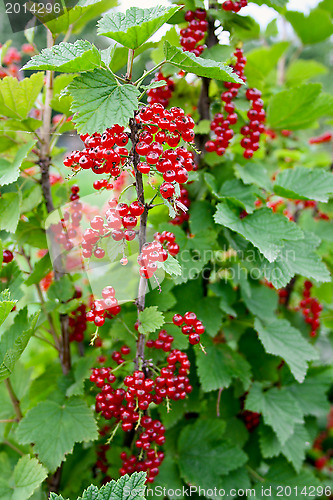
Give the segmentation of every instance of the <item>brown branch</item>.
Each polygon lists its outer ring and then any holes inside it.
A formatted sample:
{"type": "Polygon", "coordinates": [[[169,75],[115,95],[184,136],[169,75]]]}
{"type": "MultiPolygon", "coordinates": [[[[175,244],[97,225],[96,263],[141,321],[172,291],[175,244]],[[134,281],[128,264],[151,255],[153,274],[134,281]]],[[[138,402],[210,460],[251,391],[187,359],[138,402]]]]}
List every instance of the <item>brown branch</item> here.
{"type": "Polygon", "coordinates": [[[13,406],[17,419],[18,422],[22,419],[23,415],[20,408],[20,402],[15,393],[12,386],[11,382],[9,378],[8,378],[3,381],[7,390],[13,406]]]}

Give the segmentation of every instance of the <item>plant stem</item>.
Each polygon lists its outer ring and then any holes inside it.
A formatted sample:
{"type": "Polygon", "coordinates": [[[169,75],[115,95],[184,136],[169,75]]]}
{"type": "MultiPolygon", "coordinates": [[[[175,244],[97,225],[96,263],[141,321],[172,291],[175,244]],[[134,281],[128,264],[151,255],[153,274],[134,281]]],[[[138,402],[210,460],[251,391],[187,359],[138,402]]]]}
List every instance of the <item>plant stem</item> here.
{"type": "Polygon", "coordinates": [[[6,378],[4,382],[5,386],[7,390],[13,406],[17,418],[17,422],[21,420],[23,416],[20,407],[20,402],[15,393],[12,386],[11,382],[9,378],[6,378]]]}
{"type": "MultiPolygon", "coordinates": [[[[148,207],[145,203],[142,173],[138,171],[137,166],[140,160],[140,158],[136,150],[136,145],[139,140],[139,127],[134,117],[130,121],[131,138],[132,144],[131,156],[135,173],[137,198],[145,207],[144,211],[140,218],[139,241],[139,252],[141,253],[142,248],[146,240],[146,233],[148,213],[148,207]]],[[[144,362],[145,335],[138,333],[136,356],[135,363],[136,369],[141,368],[144,362]]],[[[137,301],[136,300],[138,314],[144,310],[145,304],[145,296],[147,288],[147,282],[146,278],[140,277],[137,301]]]]}
{"type": "Polygon", "coordinates": [[[2,441],[3,444],[8,446],[9,447],[17,453],[22,456],[24,456],[24,453],[18,448],[9,441],[5,439],[5,440],[2,441]]]}
{"type": "Polygon", "coordinates": [[[156,72],[161,66],[167,62],[168,61],[164,60],[162,62],[158,64],[150,70],[146,72],[135,82],[134,81],[135,86],[139,87],[142,82],[143,82],[145,78],[151,74],[156,72]]]}
{"type": "Polygon", "coordinates": [[[135,53],[134,49],[129,49],[128,54],[127,68],[126,79],[127,81],[131,81],[132,79],[133,64],[134,58],[134,53],[135,53]]]}

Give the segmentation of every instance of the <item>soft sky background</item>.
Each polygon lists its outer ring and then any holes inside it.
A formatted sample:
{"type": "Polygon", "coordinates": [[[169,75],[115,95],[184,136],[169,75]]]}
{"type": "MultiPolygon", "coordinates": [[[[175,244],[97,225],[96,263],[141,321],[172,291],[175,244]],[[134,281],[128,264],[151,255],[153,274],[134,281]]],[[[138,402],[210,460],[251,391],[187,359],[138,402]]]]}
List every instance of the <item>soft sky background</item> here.
{"type": "MultiPolygon", "coordinates": [[[[269,22],[278,16],[278,13],[273,9],[265,5],[259,6],[252,3],[241,10],[241,14],[253,16],[263,27],[266,27],[269,22]]],[[[125,12],[130,7],[134,6],[143,8],[147,8],[155,6],[158,4],[167,6],[171,3],[167,0],[120,0],[120,6],[118,7],[120,11],[125,12]]],[[[320,0],[289,0],[288,9],[297,11],[307,13],[314,7],[319,4],[320,0]]],[[[154,35],[153,40],[158,41],[168,28],[163,27],[154,35]]]]}

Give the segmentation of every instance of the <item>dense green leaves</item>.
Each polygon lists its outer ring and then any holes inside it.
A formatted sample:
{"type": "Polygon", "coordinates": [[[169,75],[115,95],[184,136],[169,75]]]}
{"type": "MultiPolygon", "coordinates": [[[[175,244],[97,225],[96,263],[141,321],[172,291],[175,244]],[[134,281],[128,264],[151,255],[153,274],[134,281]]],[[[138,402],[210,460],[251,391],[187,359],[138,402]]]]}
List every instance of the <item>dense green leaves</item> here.
{"type": "Polygon", "coordinates": [[[21,119],[27,118],[29,112],[35,103],[36,99],[42,88],[44,75],[41,73],[35,73],[29,77],[20,81],[16,78],[12,77],[6,77],[0,80],[0,114],[10,118],[21,119]]]}
{"type": "Polygon", "coordinates": [[[206,488],[210,488],[213,483],[217,488],[221,484],[222,476],[226,475],[242,466],[246,462],[247,458],[244,452],[239,448],[229,443],[223,439],[223,434],[225,429],[224,422],[219,420],[198,420],[195,424],[187,426],[182,431],[178,442],[179,464],[182,476],[188,483],[206,488]]]}
{"type": "Polygon", "coordinates": [[[50,471],[54,471],[60,464],[65,459],[65,455],[71,452],[75,443],[80,442],[93,440],[97,438],[97,427],[92,412],[82,400],[78,398],[72,398],[61,404],[54,401],[43,401],[29,411],[21,421],[17,430],[17,437],[20,443],[27,444],[31,442],[35,443],[34,450],[38,455],[40,460],[50,471]],[[52,432],[53,439],[50,440],[50,428],[52,432]]]}
{"type": "Polygon", "coordinates": [[[308,362],[313,360],[318,359],[318,352],[304,339],[299,331],[291,326],[288,320],[276,319],[271,323],[265,324],[256,318],[255,323],[255,328],[264,347],[267,353],[282,357],[288,365],[295,378],[300,382],[303,382],[308,368],[308,362]]]}
{"type": "Polygon", "coordinates": [[[213,60],[197,57],[192,53],[188,52],[184,52],[180,49],[170,44],[169,42],[165,41],[164,46],[164,52],[167,62],[170,63],[186,72],[193,73],[199,76],[211,78],[218,80],[241,83],[243,82],[233,71],[230,67],[222,63],[213,60]]]}
{"type": "Polygon", "coordinates": [[[301,239],[304,237],[302,232],[297,226],[282,215],[275,213],[266,208],[258,210],[242,219],[239,216],[228,203],[221,203],[217,205],[217,210],[214,216],[215,222],[237,232],[243,236],[259,249],[269,262],[274,262],[277,258],[284,245],[284,241],[301,239]]]}
{"type": "Polygon", "coordinates": [[[11,300],[9,291],[8,290],[4,290],[4,291],[0,293],[0,326],[1,326],[13,308],[15,304],[16,300],[11,300]]]}
{"type": "Polygon", "coordinates": [[[0,198],[0,229],[5,230],[12,233],[15,233],[19,220],[20,214],[20,210],[21,196],[19,192],[9,192],[4,194],[0,198]]]}
{"type": "Polygon", "coordinates": [[[113,74],[108,71],[97,69],[79,76],[72,81],[68,87],[68,92],[73,98],[71,109],[75,113],[74,120],[76,127],[79,132],[86,133],[102,132],[116,123],[126,126],[129,120],[133,115],[133,111],[137,109],[138,105],[139,90],[132,85],[127,84],[123,85],[119,84],[113,74]]]}
{"type": "Polygon", "coordinates": [[[101,65],[101,55],[97,48],[89,42],[84,40],[77,40],[74,44],[65,42],[63,42],[51,48],[43,49],[41,53],[33,57],[24,67],[24,69],[37,70],[55,70],[59,72],[66,72],[71,73],[87,71],[91,70],[101,65]]]}
{"type": "Polygon", "coordinates": [[[299,166],[298,168],[290,169],[280,172],[277,177],[274,187],[275,193],[281,196],[292,199],[309,199],[323,202],[327,202],[329,198],[333,193],[333,174],[322,169],[305,169],[299,166]]]}
{"type": "Polygon", "coordinates": [[[148,9],[143,9],[136,7],[132,7],[127,10],[125,14],[121,13],[108,13],[99,21],[98,30],[98,34],[106,36],[116,41],[126,47],[135,50],[145,42],[171,17],[179,10],[179,6],[170,7],[158,6],[148,9]]]}
{"type": "Polygon", "coordinates": [[[246,409],[255,412],[262,413],[265,424],[272,428],[283,446],[293,433],[296,424],[303,424],[303,416],[300,407],[286,388],[274,388],[264,391],[261,385],[255,382],[250,390],[246,402],[246,409]]]}
{"type": "Polygon", "coordinates": [[[15,317],[14,322],[5,332],[1,337],[0,342],[0,382],[10,376],[14,368],[16,363],[25,349],[31,337],[35,331],[39,313],[29,317],[28,316],[27,308],[23,308],[15,317]]]}
{"type": "Polygon", "coordinates": [[[36,458],[32,458],[28,455],[24,455],[17,463],[11,476],[6,478],[0,476],[0,500],[27,500],[41,483],[47,478],[47,470],[40,464],[36,458]]]}

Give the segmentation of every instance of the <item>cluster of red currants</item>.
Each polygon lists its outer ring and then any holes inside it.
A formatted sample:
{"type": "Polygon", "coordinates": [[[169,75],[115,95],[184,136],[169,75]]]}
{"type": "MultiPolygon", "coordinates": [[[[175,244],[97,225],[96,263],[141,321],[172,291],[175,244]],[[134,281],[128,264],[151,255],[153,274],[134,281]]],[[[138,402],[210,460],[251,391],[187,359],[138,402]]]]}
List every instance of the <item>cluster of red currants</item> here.
{"type": "Polygon", "coordinates": [[[147,340],[146,345],[147,348],[151,348],[160,349],[164,351],[164,352],[168,352],[171,351],[174,339],[170,334],[169,336],[166,330],[162,329],[160,331],[156,340],[147,340]]]}
{"type": "Polygon", "coordinates": [[[165,262],[167,259],[169,254],[173,256],[177,255],[180,249],[175,240],[175,236],[172,232],[164,231],[161,233],[155,233],[154,237],[154,241],[150,243],[146,242],[143,246],[137,260],[140,266],[141,266],[139,272],[141,277],[149,279],[154,275],[158,268],[157,262],[165,262]],[[163,243],[166,243],[166,248],[163,247],[163,243]]]}
{"type": "Polygon", "coordinates": [[[226,11],[232,11],[236,13],[238,13],[241,9],[242,7],[246,7],[248,4],[248,0],[243,0],[235,1],[231,0],[227,0],[223,3],[222,8],[226,11]]]}
{"type": "Polygon", "coordinates": [[[205,48],[205,45],[201,44],[205,37],[208,29],[208,23],[206,19],[207,15],[206,10],[199,8],[194,11],[189,10],[185,14],[185,19],[188,23],[186,28],[181,29],[180,33],[181,37],[180,40],[180,44],[183,48],[184,51],[188,51],[193,53],[197,56],[201,55],[205,48]]]}
{"type": "Polygon", "coordinates": [[[306,280],[304,283],[303,298],[300,303],[300,307],[306,322],[311,326],[311,330],[310,334],[311,338],[316,336],[320,327],[320,322],[319,318],[322,310],[322,306],[317,299],[311,296],[311,289],[313,285],[310,281],[306,280]]]}
{"type": "Polygon", "coordinates": [[[261,415],[259,413],[253,412],[247,410],[243,410],[241,414],[241,417],[248,431],[248,432],[252,433],[259,425],[260,423],[260,419],[261,415]]]}
{"type": "Polygon", "coordinates": [[[98,299],[93,301],[92,305],[91,310],[86,313],[86,317],[87,321],[92,322],[98,327],[103,326],[106,318],[111,319],[120,313],[121,309],[115,296],[115,289],[111,286],[106,286],[102,291],[102,299],[98,299]]]}
{"type": "MultiPolygon", "coordinates": [[[[176,204],[178,205],[179,203],[183,205],[188,209],[190,208],[191,202],[187,189],[183,186],[180,186],[180,195],[181,196],[176,199],[176,204]]],[[[180,225],[189,220],[189,215],[188,211],[181,210],[174,218],[170,220],[170,223],[174,225],[180,225]]]]}
{"type": "Polygon", "coordinates": [[[160,103],[166,108],[169,104],[170,99],[175,88],[174,81],[169,77],[165,77],[160,70],[155,76],[152,82],[157,82],[165,80],[166,84],[159,87],[149,89],[147,92],[148,99],[147,100],[149,104],[160,103]]]}
{"type": "Polygon", "coordinates": [[[186,312],[183,316],[179,314],[175,314],[173,317],[173,323],[177,326],[181,327],[182,333],[189,336],[189,340],[190,344],[195,345],[200,343],[200,336],[205,332],[205,328],[202,322],[198,320],[196,314],[193,312],[186,312]]]}
{"type": "Polygon", "coordinates": [[[13,261],[14,257],[13,253],[8,249],[4,249],[6,250],[3,250],[3,263],[7,264],[13,261]]]}
{"type": "Polygon", "coordinates": [[[125,362],[125,361],[122,356],[126,356],[130,354],[130,349],[127,345],[123,345],[120,350],[121,351],[114,351],[111,356],[112,360],[116,362],[119,365],[125,362]]]}
{"type": "Polygon", "coordinates": [[[79,227],[82,216],[82,203],[78,200],[80,199],[79,192],[79,186],[75,184],[76,185],[71,186],[71,191],[69,211],[67,209],[64,213],[62,218],[59,223],[51,225],[50,229],[54,235],[55,241],[62,246],[65,250],[70,251],[74,247],[73,240],[77,235],[77,228],[79,227]]]}
{"type": "Polygon", "coordinates": [[[185,399],[187,394],[192,393],[192,388],[188,377],[190,366],[190,362],[188,359],[187,354],[174,348],[167,357],[167,367],[162,368],[160,374],[155,381],[155,393],[154,402],[159,405],[166,398],[176,401],[180,399],[185,399]]]}
{"type": "MultiPolygon", "coordinates": [[[[232,101],[237,97],[241,84],[229,82],[225,82],[224,85],[227,90],[221,94],[221,99],[224,104],[224,111],[227,113],[225,117],[223,112],[222,112],[215,115],[210,127],[217,138],[206,142],[205,147],[207,152],[216,152],[219,156],[223,156],[230,142],[234,135],[234,132],[231,126],[236,124],[238,120],[238,116],[235,110],[235,105],[232,101]]],[[[246,60],[242,50],[243,49],[237,48],[234,53],[236,59],[236,63],[233,67],[236,74],[245,81],[244,71],[246,60]]]]}
{"type": "Polygon", "coordinates": [[[241,133],[244,137],[241,141],[241,146],[245,149],[244,154],[244,158],[249,159],[253,157],[254,152],[259,149],[259,142],[261,134],[265,132],[264,121],[265,123],[266,114],[263,108],[264,104],[263,100],[261,98],[261,91],[255,88],[251,88],[246,90],[246,96],[249,101],[251,101],[251,107],[247,114],[250,122],[241,128],[241,133]]]}
{"type": "MultiPolygon", "coordinates": [[[[69,156],[64,159],[64,165],[72,168],[76,170],[81,169],[90,169],[97,174],[108,174],[109,178],[119,176],[121,172],[120,166],[127,162],[129,152],[126,147],[129,140],[128,134],[124,131],[124,127],[117,124],[111,128],[106,130],[103,134],[95,133],[91,135],[85,134],[80,136],[84,143],[85,147],[82,151],[75,151],[69,156]]],[[[98,190],[104,188],[112,189],[113,185],[107,179],[94,181],[93,187],[98,190]]]]}
{"type": "MultiPolygon", "coordinates": [[[[164,459],[164,453],[161,451],[156,451],[153,447],[146,451],[146,458],[141,461],[135,455],[127,456],[126,452],[122,452],[120,456],[123,462],[122,467],[119,472],[122,476],[126,474],[131,474],[134,472],[139,472],[141,471],[148,472],[146,479],[146,483],[153,483],[155,478],[159,474],[159,469],[164,459]]],[[[151,427],[146,430],[150,431],[151,427]]],[[[158,420],[153,422],[159,422],[158,420]]]]}

